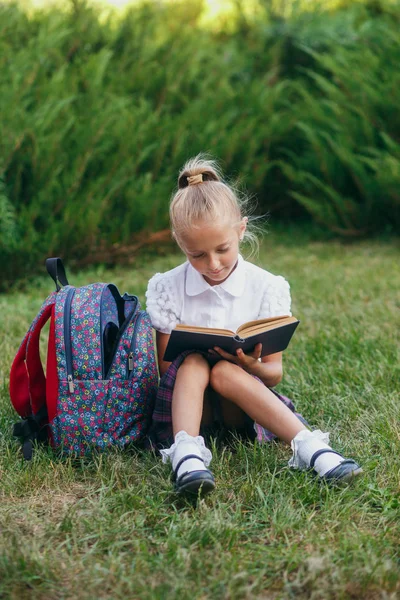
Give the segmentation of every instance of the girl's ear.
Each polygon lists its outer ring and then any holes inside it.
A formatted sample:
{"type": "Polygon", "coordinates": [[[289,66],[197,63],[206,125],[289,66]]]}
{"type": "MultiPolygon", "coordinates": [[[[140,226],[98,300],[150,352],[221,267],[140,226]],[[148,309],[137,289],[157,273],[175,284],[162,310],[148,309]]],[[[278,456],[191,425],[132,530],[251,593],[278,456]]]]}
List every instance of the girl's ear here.
{"type": "Polygon", "coordinates": [[[172,238],[178,246],[179,247],[181,247],[178,239],[174,230],[171,230],[171,236],[172,238]]]}
{"type": "Polygon", "coordinates": [[[248,217],[243,217],[243,218],[240,223],[239,228],[239,240],[242,241],[244,237],[245,229],[246,231],[248,221],[248,217]]]}
{"type": "Polygon", "coordinates": [[[172,230],[171,233],[172,238],[181,249],[181,244],[179,239],[178,238],[178,237],[175,232],[175,231],[172,230]]]}
{"type": "Polygon", "coordinates": [[[186,254],[181,242],[181,241],[176,234],[175,231],[172,230],[171,233],[171,235],[174,240],[178,246],[182,251],[185,255],[186,254]]]}

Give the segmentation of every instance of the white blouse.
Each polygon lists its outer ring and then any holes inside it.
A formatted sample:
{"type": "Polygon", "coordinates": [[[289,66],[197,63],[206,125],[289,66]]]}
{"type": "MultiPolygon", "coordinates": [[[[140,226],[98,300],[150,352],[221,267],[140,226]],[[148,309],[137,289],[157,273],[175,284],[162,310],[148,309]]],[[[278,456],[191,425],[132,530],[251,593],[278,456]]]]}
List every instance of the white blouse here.
{"type": "Polygon", "coordinates": [[[291,315],[291,301],[289,283],[281,276],[276,276],[249,262],[239,256],[237,267],[222,284],[210,286],[198,272],[187,262],[163,274],[158,273],[150,279],[146,294],[148,311],[154,328],[161,332],[169,334],[176,325],[182,323],[189,325],[224,328],[236,331],[241,324],[256,319],[287,315],[291,315]]]}

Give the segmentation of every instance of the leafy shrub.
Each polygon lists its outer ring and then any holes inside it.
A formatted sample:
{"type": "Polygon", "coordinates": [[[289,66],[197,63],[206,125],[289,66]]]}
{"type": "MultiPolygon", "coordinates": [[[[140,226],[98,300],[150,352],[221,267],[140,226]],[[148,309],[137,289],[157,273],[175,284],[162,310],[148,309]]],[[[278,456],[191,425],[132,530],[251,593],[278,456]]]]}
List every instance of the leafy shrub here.
{"type": "Polygon", "coordinates": [[[302,70],[308,79],[307,85],[303,80],[292,81],[291,86],[296,100],[291,99],[291,113],[293,120],[286,136],[296,140],[296,145],[290,145],[286,138],[283,142],[282,158],[270,164],[271,170],[277,166],[286,177],[291,196],[307,209],[314,218],[333,231],[348,236],[364,235],[389,227],[395,231],[400,231],[400,147],[399,143],[400,119],[398,107],[400,100],[400,75],[396,66],[400,60],[400,43],[397,35],[385,22],[371,24],[367,23],[353,44],[339,46],[333,54],[316,53],[305,47],[315,62],[314,68],[302,70]]]}
{"type": "Polygon", "coordinates": [[[326,11],[301,12],[288,19],[274,11],[254,22],[240,14],[230,31],[206,30],[201,24],[202,2],[161,4],[149,1],[134,5],[125,15],[100,20],[94,9],[77,0],[66,10],[37,11],[29,16],[17,5],[0,4],[0,175],[4,183],[0,196],[0,261],[4,266],[1,286],[40,263],[48,255],[60,254],[78,262],[115,261],[120,247],[129,247],[134,238],[168,226],[168,203],[178,169],[189,156],[205,150],[222,160],[224,171],[245,181],[248,191],[258,196],[261,211],[294,218],[305,210],[331,230],[350,236],[368,233],[400,224],[397,185],[399,177],[399,42],[397,34],[400,10],[384,9],[373,14],[363,6],[355,6],[327,15],[326,11]]]}

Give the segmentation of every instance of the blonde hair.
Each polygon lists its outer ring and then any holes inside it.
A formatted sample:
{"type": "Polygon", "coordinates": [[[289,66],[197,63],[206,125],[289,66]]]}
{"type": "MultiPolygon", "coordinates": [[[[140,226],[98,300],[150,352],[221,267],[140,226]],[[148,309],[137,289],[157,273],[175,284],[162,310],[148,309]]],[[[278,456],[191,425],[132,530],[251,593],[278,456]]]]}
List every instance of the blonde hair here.
{"type": "Polygon", "coordinates": [[[249,243],[253,252],[258,249],[258,238],[259,228],[253,222],[259,218],[251,216],[251,202],[250,198],[240,193],[235,187],[224,182],[219,166],[215,160],[212,160],[200,153],[186,162],[178,177],[178,189],[172,196],[170,206],[170,218],[173,235],[180,246],[183,234],[203,221],[214,222],[222,219],[229,222],[234,226],[239,226],[244,217],[248,217],[248,224],[244,236],[244,241],[249,243]]]}

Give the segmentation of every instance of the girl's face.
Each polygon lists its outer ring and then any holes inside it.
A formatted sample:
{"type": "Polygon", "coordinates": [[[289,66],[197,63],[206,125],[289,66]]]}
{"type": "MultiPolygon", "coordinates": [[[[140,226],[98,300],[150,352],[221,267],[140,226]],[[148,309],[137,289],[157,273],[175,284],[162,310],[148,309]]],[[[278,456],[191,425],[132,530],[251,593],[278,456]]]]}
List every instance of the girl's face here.
{"type": "Polygon", "coordinates": [[[244,232],[246,228],[246,219],[243,219],[239,226],[235,227],[230,224],[220,223],[201,222],[181,236],[180,244],[188,259],[191,264],[204,278],[208,284],[212,286],[220,284],[227,279],[235,267],[238,259],[239,247],[239,242],[243,237],[244,232]]]}

